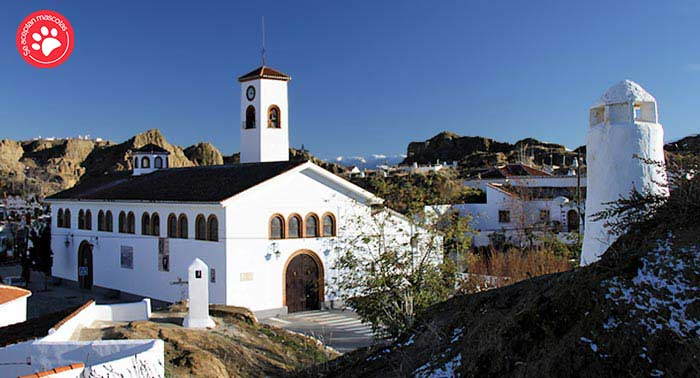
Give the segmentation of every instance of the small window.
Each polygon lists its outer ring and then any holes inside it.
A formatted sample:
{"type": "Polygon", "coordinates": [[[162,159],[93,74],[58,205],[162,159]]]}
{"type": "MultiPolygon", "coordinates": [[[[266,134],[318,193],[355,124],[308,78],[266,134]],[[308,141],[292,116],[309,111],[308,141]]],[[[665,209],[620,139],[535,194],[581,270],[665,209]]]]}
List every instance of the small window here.
{"type": "Polygon", "coordinates": [[[187,239],[188,237],[188,222],[187,217],[183,214],[182,213],[179,217],[178,222],[178,237],[183,239],[187,239]]]}
{"type": "Polygon", "coordinates": [[[195,226],[195,239],[198,240],[206,240],[206,221],[204,216],[200,214],[200,215],[197,216],[195,226]]]}
{"type": "Polygon", "coordinates": [[[71,217],[71,213],[70,209],[66,209],[64,212],[63,228],[71,228],[72,226],[71,217]]]}
{"type": "Polygon", "coordinates": [[[549,222],[550,218],[550,211],[548,210],[540,210],[539,213],[539,218],[541,222],[549,222]]]}
{"type": "Polygon", "coordinates": [[[510,223],[510,211],[506,210],[500,210],[498,214],[499,216],[499,223],[510,223]]]}
{"type": "Polygon", "coordinates": [[[245,127],[245,129],[255,129],[256,125],[256,121],[255,108],[251,105],[246,108],[245,127]]]}
{"type": "Polygon", "coordinates": [[[150,168],[150,159],[147,157],[143,157],[141,160],[141,166],[143,169],[147,169],[150,168]]]}
{"type": "Polygon", "coordinates": [[[160,221],[158,213],[154,213],[151,218],[150,233],[150,235],[159,237],[160,235],[160,221]]]}
{"type": "Polygon", "coordinates": [[[63,209],[58,209],[57,216],[57,227],[62,228],[64,227],[64,214],[63,209]]]}
{"type": "Polygon", "coordinates": [[[88,230],[92,230],[92,215],[90,210],[86,210],[85,214],[84,225],[84,229],[88,230]]]}
{"type": "Polygon", "coordinates": [[[112,212],[108,210],[106,213],[105,218],[105,231],[109,232],[113,232],[113,217],[112,212]]]}
{"type": "Polygon", "coordinates": [[[210,282],[212,283],[216,283],[216,272],[214,268],[211,268],[210,271],[210,282]]]}
{"type": "Polygon", "coordinates": [[[126,214],[123,210],[119,215],[118,224],[118,229],[119,233],[127,233],[127,227],[126,214]]]}
{"type": "Polygon", "coordinates": [[[137,169],[139,168],[139,161],[138,157],[135,157],[134,160],[134,168],[137,169]]]}
{"type": "Polygon", "coordinates": [[[178,224],[176,215],[174,214],[170,214],[168,218],[167,236],[170,238],[176,238],[177,236],[177,224],[178,224]]]}
{"type": "Polygon", "coordinates": [[[150,233],[150,224],[151,226],[150,218],[149,214],[145,211],[142,216],[141,229],[142,227],[142,235],[149,235],[150,233]]]}
{"type": "Polygon", "coordinates": [[[284,220],[281,215],[276,215],[271,219],[270,224],[270,239],[284,239],[284,220]]]}
{"type": "Polygon", "coordinates": [[[301,232],[302,230],[302,222],[300,217],[296,215],[294,215],[289,218],[288,225],[288,237],[291,238],[301,238],[302,236],[301,232]]]}
{"type": "Polygon", "coordinates": [[[211,215],[208,220],[207,229],[207,240],[212,241],[218,241],[218,220],[216,216],[212,215],[211,215]]]}
{"type": "Polygon", "coordinates": [[[312,214],[313,215],[308,215],[305,220],[305,236],[308,237],[318,237],[319,235],[318,224],[318,220],[317,216],[312,214]]]}
{"type": "Polygon", "coordinates": [[[78,217],[78,229],[85,229],[85,215],[84,210],[81,209],[79,212],[78,217]]]}
{"type": "Polygon", "coordinates": [[[336,236],[336,232],[335,221],[334,217],[330,214],[326,214],[323,218],[323,236],[325,237],[329,237],[336,236]]]}
{"type": "Polygon", "coordinates": [[[156,157],[154,160],[154,167],[157,169],[162,169],[163,167],[163,159],[160,157],[156,157]]]}
{"type": "Polygon", "coordinates": [[[129,212],[127,216],[127,232],[131,234],[135,234],[135,216],[133,212],[129,212]]]}
{"type": "Polygon", "coordinates": [[[105,216],[104,211],[100,210],[98,213],[98,231],[105,231],[106,226],[105,223],[105,216]]]}
{"type": "Polygon", "coordinates": [[[281,128],[281,117],[280,108],[275,105],[273,105],[269,108],[268,113],[268,128],[281,128]]]}

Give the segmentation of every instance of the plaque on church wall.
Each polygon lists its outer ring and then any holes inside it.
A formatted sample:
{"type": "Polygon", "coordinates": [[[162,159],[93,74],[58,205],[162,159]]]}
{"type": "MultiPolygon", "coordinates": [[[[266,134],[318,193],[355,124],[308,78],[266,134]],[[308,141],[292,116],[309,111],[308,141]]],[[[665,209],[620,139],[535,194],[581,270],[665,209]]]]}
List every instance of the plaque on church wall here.
{"type": "Polygon", "coordinates": [[[120,264],[122,268],[129,269],[133,269],[133,247],[129,246],[121,246],[120,260],[120,264]]]}
{"type": "Polygon", "coordinates": [[[165,238],[159,238],[158,249],[158,271],[169,272],[169,239],[165,238]]]}
{"type": "Polygon", "coordinates": [[[240,281],[243,282],[247,281],[251,281],[254,279],[253,272],[245,272],[240,274],[240,281]]]}

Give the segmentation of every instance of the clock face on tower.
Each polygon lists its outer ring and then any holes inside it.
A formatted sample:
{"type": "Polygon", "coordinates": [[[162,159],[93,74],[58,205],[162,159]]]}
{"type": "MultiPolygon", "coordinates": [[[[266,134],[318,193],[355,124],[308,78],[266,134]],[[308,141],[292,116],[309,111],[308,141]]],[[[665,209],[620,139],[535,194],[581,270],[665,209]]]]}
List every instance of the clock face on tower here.
{"type": "Polygon", "coordinates": [[[256,92],[255,87],[251,85],[251,86],[248,87],[246,91],[246,96],[249,101],[251,101],[255,98],[256,92]]]}

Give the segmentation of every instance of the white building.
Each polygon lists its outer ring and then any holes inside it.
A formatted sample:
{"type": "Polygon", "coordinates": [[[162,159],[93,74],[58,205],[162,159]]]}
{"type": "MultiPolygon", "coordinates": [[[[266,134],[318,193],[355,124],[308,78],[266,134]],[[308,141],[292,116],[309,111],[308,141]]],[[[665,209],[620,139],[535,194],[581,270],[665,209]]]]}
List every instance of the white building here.
{"type": "MultiPolygon", "coordinates": [[[[594,215],[604,210],[609,203],[629,196],[632,190],[657,194],[666,194],[666,170],[648,162],[665,164],[663,145],[663,126],[659,123],[657,103],[654,97],[636,83],[626,79],[608,89],[590,109],[589,126],[586,143],[587,151],[589,195],[586,204],[590,214],[594,215]]],[[[606,220],[595,220],[589,216],[586,220],[586,230],[582,250],[581,264],[586,265],[596,261],[617,238],[605,224],[606,220]]]]}
{"type": "Polygon", "coordinates": [[[26,321],[27,305],[27,298],[32,295],[31,291],[21,288],[13,286],[9,286],[0,284],[0,327],[22,322],[26,321]]]}
{"type": "MultiPolygon", "coordinates": [[[[88,289],[97,286],[169,302],[178,301],[184,297],[181,283],[187,280],[187,268],[194,258],[199,258],[210,267],[209,302],[248,307],[260,316],[319,308],[329,297],[326,288],[337,273],[332,264],[339,253],[337,245],[342,239],[355,237],[363,232],[362,221],[372,222],[383,200],[310,162],[289,161],[288,149],[287,84],[289,76],[264,66],[241,77],[241,159],[244,164],[171,169],[166,165],[149,173],[117,174],[111,179],[82,184],[48,198],[52,206],[52,247],[54,254],[53,275],[88,289]]],[[[393,214],[399,224],[405,241],[410,240],[412,233],[409,220],[393,214]]]]}
{"type": "MultiPolygon", "coordinates": [[[[474,246],[485,246],[491,244],[494,234],[503,236],[506,240],[516,244],[523,243],[522,236],[531,232],[554,232],[565,242],[573,241],[573,234],[580,231],[583,222],[578,212],[584,212],[583,200],[577,207],[577,198],[586,199],[586,178],[573,176],[552,176],[535,169],[526,170],[511,166],[505,172],[515,172],[519,175],[507,174],[503,177],[491,175],[484,178],[464,181],[464,185],[481,189],[486,193],[486,201],[482,203],[468,203],[436,208],[427,207],[428,211],[445,211],[449,208],[456,210],[460,215],[472,217],[471,226],[479,232],[473,236],[474,246]]],[[[499,167],[498,171],[503,171],[504,167],[499,167]]]]}

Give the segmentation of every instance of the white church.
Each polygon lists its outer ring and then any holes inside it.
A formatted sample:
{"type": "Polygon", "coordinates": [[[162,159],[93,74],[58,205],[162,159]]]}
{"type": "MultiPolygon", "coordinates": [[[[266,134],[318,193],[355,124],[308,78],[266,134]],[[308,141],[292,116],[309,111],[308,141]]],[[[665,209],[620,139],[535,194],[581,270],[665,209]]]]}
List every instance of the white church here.
{"type": "Polygon", "coordinates": [[[287,92],[290,76],[266,66],[262,66],[238,78],[241,85],[241,164],[169,169],[168,152],[158,146],[148,145],[132,151],[132,172],[116,174],[110,180],[81,184],[47,198],[52,207],[52,248],[54,255],[53,275],[85,289],[104,288],[173,303],[186,297],[188,267],[196,257],[209,266],[209,302],[247,307],[262,316],[317,309],[334,296],[329,287],[337,273],[332,262],[339,255],[339,240],[374,231],[362,224],[371,224],[377,217],[391,218],[400,239],[407,242],[415,235],[409,220],[381,206],[382,199],[310,162],[289,161],[289,110],[287,92]]]}

